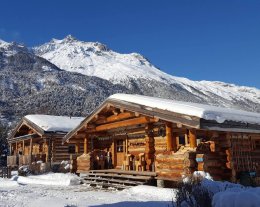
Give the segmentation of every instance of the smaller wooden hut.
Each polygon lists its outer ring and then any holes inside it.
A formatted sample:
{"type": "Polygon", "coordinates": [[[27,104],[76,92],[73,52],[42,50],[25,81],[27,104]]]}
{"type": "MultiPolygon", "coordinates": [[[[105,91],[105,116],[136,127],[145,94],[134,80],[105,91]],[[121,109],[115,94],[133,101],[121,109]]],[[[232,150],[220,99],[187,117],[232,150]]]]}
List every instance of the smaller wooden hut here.
{"type": "Polygon", "coordinates": [[[32,163],[46,163],[51,167],[57,164],[59,164],[64,160],[70,160],[70,157],[82,152],[81,148],[73,144],[68,144],[62,145],[62,138],[67,132],[71,130],[78,125],[79,125],[83,118],[79,117],[53,116],[49,115],[27,115],[20,121],[9,136],[8,139],[10,154],[7,159],[7,165],[12,167],[26,165],[31,166],[32,163]]]}

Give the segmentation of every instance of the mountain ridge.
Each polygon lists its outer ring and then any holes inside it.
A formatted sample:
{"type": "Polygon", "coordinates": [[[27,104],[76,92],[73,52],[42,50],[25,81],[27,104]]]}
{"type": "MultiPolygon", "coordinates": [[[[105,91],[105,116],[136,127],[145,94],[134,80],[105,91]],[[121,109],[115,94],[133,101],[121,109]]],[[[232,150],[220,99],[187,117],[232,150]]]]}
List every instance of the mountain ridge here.
{"type": "MultiPolygon", "coordinates": [[[[212,93],[220,97],[230,100],[239,96],[244,96],[238,98],[242,98],[248,99],[260,104],[260,90],[254,87],[240,86],[218,81],[193,81],[186,78],[172,76],[164,72],[157,68],[143,56],[137,53],[121,54],[113,51],[106,46],[103,47],[107,48],[101,52],[96,54],[96,52],[101,50],[92,49],[98,44],[103,45],[102,43],[86,42],[78,40],[70,35],[63,39],[50,43],[46,43],[42,46],[36,47],[33,49],[36,55],[43,57],[64,70],[77,72],[83,74],[91,76],[96,76],[100,78],[105,79],[113,83],[117,83],[125,85],[131,84],[131,80],[144,79],[161,82],[165,84],[175,84],[184,89],[192,93],[195,91],[203,91],[207,95],[212,93]],[[91,61],[91,65],[87,64],[91,61]]],[[[195,94],[200,96],[200,92],[195,94]]]]}
{"type": "Polygon", "coordinates": [[[30,48],[18,43],[10,43],[0,40],[0,121],[7,122],[11,122],[16,121],[23,116],[29,113],[38,113],[54,115],[62,115],[85,116],[102,102],[106,98],[115,93],[125,93],[146,95],[183,101],[201,103],[219,106],[228,107],[249,111],[260,112],[260,90],[256,88],[243,86],[216,81],[193,81],[186,78],[175,77],[167,74],[157,68],[143,56],[137,53],[123,54],[115,52],[102,43],[80,41],[71,36],[68,36],[61,40],[53,39],[49,42],[37,47],[30,48]],[[82,70],[89,69],[93,69],[92,74],[91,72],[87,75],[77,70],[80,64],[82,70]],[[106,70],[106,74],[102,74],[104,66],[106,70]],[[86,63],[93,65],[85,68],[86,63]],[[124,67],[124,70],[120,70],[120,66],[124,67]],[[143,70],[147,71],[140,75],[143,70]],[[110,79],[114,75],[114,79],[110,79]]]}

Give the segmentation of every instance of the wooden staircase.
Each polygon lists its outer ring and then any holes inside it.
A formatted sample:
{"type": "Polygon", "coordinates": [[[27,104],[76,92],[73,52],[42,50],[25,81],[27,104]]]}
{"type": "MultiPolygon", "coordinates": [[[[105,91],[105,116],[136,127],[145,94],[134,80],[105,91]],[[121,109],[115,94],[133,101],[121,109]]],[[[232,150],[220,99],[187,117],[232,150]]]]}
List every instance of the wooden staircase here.
{"type": "Polygon", "coordinates": [[[89,171],[85,173],[81,173],[80,176],[83,180],[83,183],[91,186],[103,188],[113,188],[118,190],[122,190],[128,188],[139,185],[154,185],[155,181],[156,173],[152,172],[146,172],[128,171],[111,169],[109,170],[95,170],[89,171]]]}

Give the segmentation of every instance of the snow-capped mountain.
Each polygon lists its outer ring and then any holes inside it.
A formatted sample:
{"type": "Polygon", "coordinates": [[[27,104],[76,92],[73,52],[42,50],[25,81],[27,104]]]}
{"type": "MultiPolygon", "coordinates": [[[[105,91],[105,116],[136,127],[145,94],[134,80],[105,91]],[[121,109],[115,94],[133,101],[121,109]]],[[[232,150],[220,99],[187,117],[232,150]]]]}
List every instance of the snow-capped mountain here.
{"type": "MultiPolygon", "coordinates": [[[[254,88],[234,85],[221,82],[203,81],[194,81],[184,78],[175,77],[163,72],[157,68],[141,55],[137,53],[123,54],[117,53],[100,43],[96,42],[86,42],[80,41],[70,35],[61,40],[54,39],[49,42],[34,48],[34,53],[48,60],[60,68],[68,71],[75,72],[90,76],[94,76],[111,81],[113,83],[120,83],[130,88],[137,87],[142,90],[145,86],[156,91],[155,85],[163,85],[168,89],[174,91],[186,91],[186,96],[196,96],[190,101],[194,101],[195,97],[197,102],[205,102],[213,104],[236,107],[237,104],[241,102],[260,104],[260,90],[254,88]],[[149,85],[144,85],[145,83],[149,85]]],[[[248,110],[256,110],[256,108],[260,110],[259,106],[253,107],[246,104],[245,108],[248,110]]],[[[167,94],[168,97],[180,99],[177,97],[167,94]]],[[[238,108],[243,107],[239,104],[238,108]]],[[[161,96],[165,96],[162,92],[161,96]]]]}
{"type": "Polygon", "coordinates": [[[194,81],[184,78],[175,77],[162,72],[141,55],[136,53],[126,54],[121,54],[113,51],[101,43],[85,42],[80,41],[70,36],[62,40],[55,40],[38,47],[32,49],[17,43],[8,43],[0,40],[0,120],[11,121],[30,113],[40,113],[58,115],[62,115],[85,116],[106,98],[110,95],[116,93],[128,93],[145,95],[172,99],[191,102],[203,103],[260,112],[260,90],[253,88],[233,85],[220,82],[200,81],[194,81]]]}
{"type": "Polygon", "coordinates": [[[28,48],[25,46],[21,44],[14,42],[9,43],[4,41],[0,39],[0,53],[1,53],[7,56],[13,55],[19,52],[28,52],[28,48]]]}
{"type": "Polygon", "coordinates": [[[12,121],[16,121],[24,115],[38,113],[58,115],[65,115],[82,116],[86,115],[108,96],[120,92],[130,93],[128,89],[120,85],[112,84],[111,82],[95,77],[91,77],[77,73],[73,73],[62,70],[47,60],[32,53],[30,49],[16,43],[8,43],[1,40],[0,51],[0,124],[12,121]]]}
{"type": "Polygon", "coordinates": [[[52,39],[50,42],[34,48],[35,54],[44,58],[55,64],[60,68],[68,71],[75,72],[90,76],[96,76],[110,81],[114,83],[121,83],[127,80],[141,78],[164,82],[171,79],[171,77],[156,68],[146,59],[141,55],[136,53],[124,54],[117,53],[111,50],[105,45],[98,42],[86,42],[80,41],[69,35],[62,40],[52,39]]]}

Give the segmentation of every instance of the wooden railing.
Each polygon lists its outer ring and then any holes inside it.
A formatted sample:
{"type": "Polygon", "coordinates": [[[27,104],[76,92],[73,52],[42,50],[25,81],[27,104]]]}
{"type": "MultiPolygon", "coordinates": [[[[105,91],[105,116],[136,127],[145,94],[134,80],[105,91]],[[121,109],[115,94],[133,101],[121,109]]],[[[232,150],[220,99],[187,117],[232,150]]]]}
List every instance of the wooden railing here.
{"type": "Polygon", "coordinates": [[[12,156],[7,156],[7,166],[9,166],[13,167],[18,165],[18,160],[16,155],[12,156]]]}
{"type": "Polygon", "coordinates": [[[32,162],[32,156],[30,155],[19,155],[19,166],[26,165],[30,165],[32,162]]]}
{"type": "Polygon", "coordinates": [[[11,178],[11,168],[9,167],[0,167],[0,177],[5,178],[11,178]]]}

